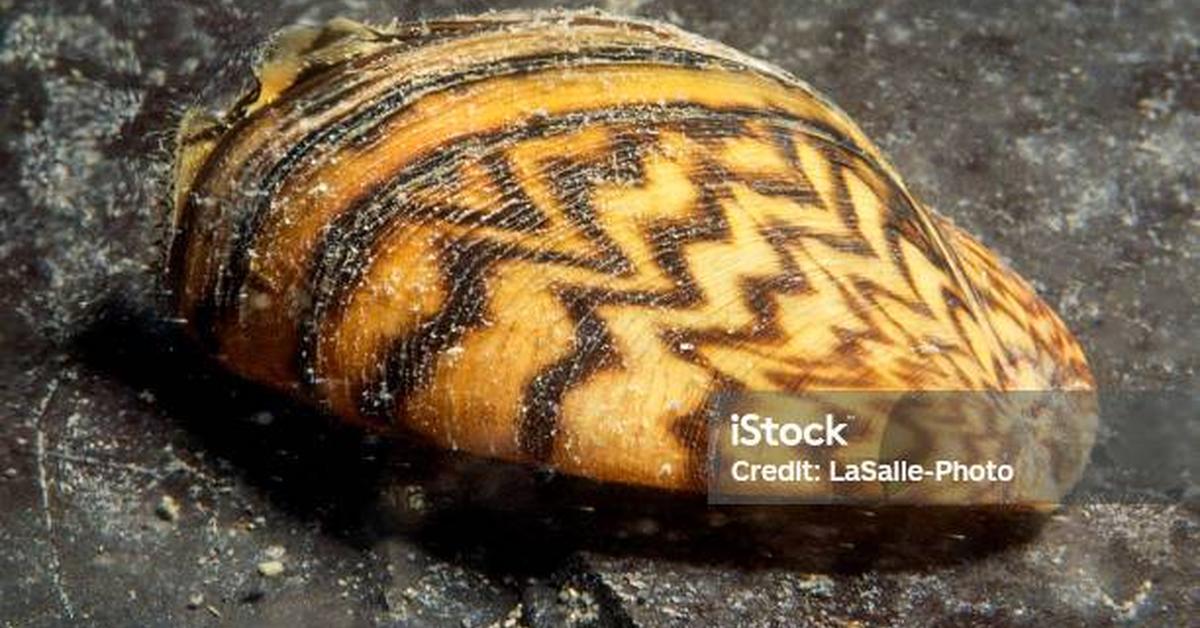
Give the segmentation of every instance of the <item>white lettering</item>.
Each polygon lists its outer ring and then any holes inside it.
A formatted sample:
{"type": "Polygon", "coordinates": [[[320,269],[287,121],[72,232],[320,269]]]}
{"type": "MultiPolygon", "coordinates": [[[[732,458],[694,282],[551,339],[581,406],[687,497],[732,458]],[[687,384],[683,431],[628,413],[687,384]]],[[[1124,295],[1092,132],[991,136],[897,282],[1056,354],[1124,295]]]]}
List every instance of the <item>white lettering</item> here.
{"type": "Polygon", "coordinates": [[[730,435],[732,445],[753,447],[762,444],[772,447],[795,447],[801,445],[815,447],[848,446],[844,433],[849,424],[843,422],[835,422],[833,414],[827,414],[822,422],[799,423],[793,422],[777,422],[771,417],[763,417],[754,413],[742,415],[730,414],[730,435]]]}

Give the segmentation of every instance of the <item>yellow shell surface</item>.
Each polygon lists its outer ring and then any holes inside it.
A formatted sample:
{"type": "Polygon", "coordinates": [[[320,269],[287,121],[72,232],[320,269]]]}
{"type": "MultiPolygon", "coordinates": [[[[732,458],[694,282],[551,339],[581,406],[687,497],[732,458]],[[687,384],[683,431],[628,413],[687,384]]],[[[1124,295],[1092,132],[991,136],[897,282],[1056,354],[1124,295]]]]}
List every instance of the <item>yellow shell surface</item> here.
{"type": "MultiPolygon", "coordinates": [[[[175,235],[170,254],[170,280],[178,313],[208,350],[241,375],[313,402],[352,422],[417,434],[442,447],[553,468],[595,480],[696,491],[704,487],[705,409],[721,391],[1081,391],[1093,386],[1081,348],[1056,315],[984,246],[915,200],[880,152],[841,111],[786,72],[670,26],[587,13],[505,14],[375,28],[343,20],[282,34],[258,73],[259,87],[219,119],[189,114],[180,132],[175,181],[175,235]]],[[[1032,493],[1054,499],[1075,483],[1091,445],[1095,416],[1085,412],[1061,415],[1056,441],[1022,443],[1016,455],[1052,469],[1032,493]]],[[[965,431],[1001,450],[1017,445],[972,414],[965,431]]]]}

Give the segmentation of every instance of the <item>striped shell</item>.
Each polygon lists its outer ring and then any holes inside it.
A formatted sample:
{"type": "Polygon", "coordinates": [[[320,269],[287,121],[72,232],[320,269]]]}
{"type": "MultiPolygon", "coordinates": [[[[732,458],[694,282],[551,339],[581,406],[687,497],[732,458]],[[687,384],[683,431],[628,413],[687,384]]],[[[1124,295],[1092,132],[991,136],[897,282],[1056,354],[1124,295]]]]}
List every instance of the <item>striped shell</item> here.
{"type": "MultiPolygon", "coordinates": [[[[169,273],[175,308],[199,342],[242,376],[293,394],[352,422],[418,436],[445,448],[550,467],[596,480],[688,491],[703,489],[707,405],[720,391],[903,390],[1091,390],[1093,382],[1080,347],[1055,314],[987,248],[915,200],[879,150],[843,112],[784,71],[669,26],[590,13],[513,13],[373,28],[345,20],[282,32],[257,71],[258,86],[220,117],[190,112],[179,132],[169,273]]],[[[1016,443],[977,416],[973,437],[1048,468],[1036,495],[1056,498],[1076,482],[1091,445],[1096,417],[1082,411],[1059,416],[1055,438],[1016,443]]]]}

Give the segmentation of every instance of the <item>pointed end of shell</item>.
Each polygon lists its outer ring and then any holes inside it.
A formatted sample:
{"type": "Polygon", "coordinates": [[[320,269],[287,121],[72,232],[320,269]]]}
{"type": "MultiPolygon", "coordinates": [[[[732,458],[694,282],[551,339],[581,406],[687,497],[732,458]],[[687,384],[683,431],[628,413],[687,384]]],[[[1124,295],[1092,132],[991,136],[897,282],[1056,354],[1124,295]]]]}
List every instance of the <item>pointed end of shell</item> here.
{"type": "Polygon", "coordinates": [[[242,113],[249,114],[268,105],[312,71],[366,54],[382,45],[380,33],[367,25],[339,16],[318,27],[305,25],[289,27],[277,32],[265,51],[261,62],[255,70],[258,86],[257,92],[244,106],[242,113]]]}

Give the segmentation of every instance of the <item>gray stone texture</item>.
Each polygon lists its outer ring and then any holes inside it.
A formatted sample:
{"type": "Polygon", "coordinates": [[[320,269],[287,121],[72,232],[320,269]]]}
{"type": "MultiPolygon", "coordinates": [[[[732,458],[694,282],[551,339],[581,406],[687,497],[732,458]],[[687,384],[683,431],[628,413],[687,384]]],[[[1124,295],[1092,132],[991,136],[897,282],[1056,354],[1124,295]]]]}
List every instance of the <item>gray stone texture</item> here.
{"type": "MultiPolygon", "coordinates": [[[[491,8],[480,2],[397,3],[392,9],[360,1],[87,2],[0,2],[0,625],[242,625],[962,625],[1183,624],[1197,619],[1199,517],[1194,490],[1157,499],[1068,506],[1029,532],[980,547],[979,534],[954,534],[918,547],[842,545],[831,553],[815,547],[868,514],[826,513],[788,558],[760,555],[719,534],[691,534],[714,522],[673,515],[672,506],[591,491],[536,474],[434,455],[371,439],[221,374],[179,341],[178,329],[159,314],[155,281],[173,128],[182,109],[243,78],[247,51],[279,26],[345,14],[361,19],[418,18],[491,8]],[[554,491],[569,493],[578,504],[544,511],[541,500],[554,491]],[[285,570],[268,578],[259,564],[277,559],[285,570]]],[[[1029,3],[706,1],[697,3],[612,0],[607,10],[658,17],[778,63],[832,97],[887,151],[916,194],[997,250],[1056,308],[1084,343],[1101,387],[1122,390],[1198,389],[1197,190],[1200,88],[1197,76],[1200,5],[1188,1],[1029,3]]],[[[1171,443],[1163,455],[1195,456],[1199,418],[1159,426],[1171,443]]]]}

